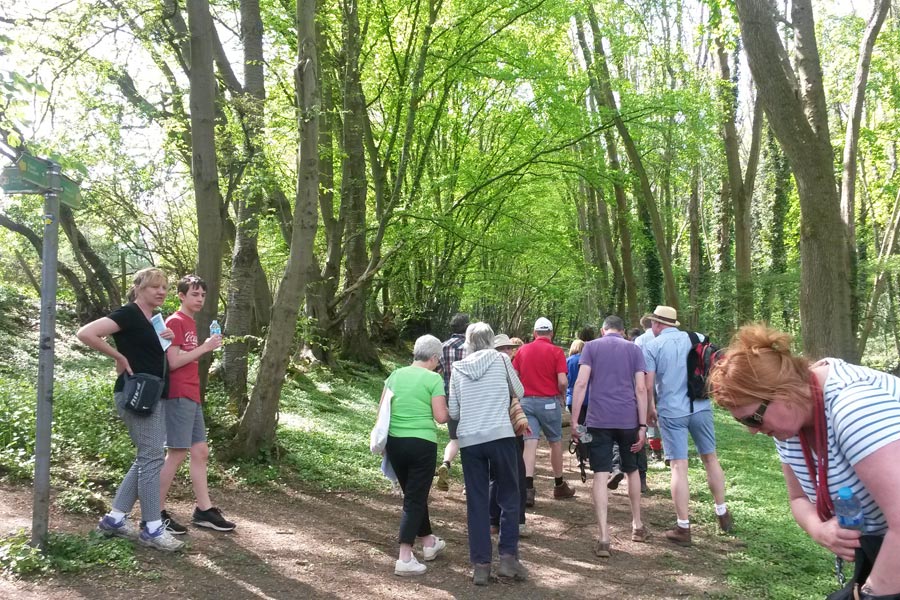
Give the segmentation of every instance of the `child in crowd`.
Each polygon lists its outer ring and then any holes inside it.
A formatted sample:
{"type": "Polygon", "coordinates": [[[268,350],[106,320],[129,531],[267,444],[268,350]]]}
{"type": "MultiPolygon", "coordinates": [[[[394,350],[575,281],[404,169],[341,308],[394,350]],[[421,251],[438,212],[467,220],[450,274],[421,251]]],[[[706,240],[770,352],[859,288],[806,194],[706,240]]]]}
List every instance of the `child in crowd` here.
{"type": "Polygon", "coordinates": [[[220,510],[213,505],[209,496],[207,478],[208,445],[201,401],[198,361],[203,355],[220,347],[222,343],[222,335],[211,335],[199,346],[194,315],[204,307],[207,293],[207,282],[194,275],[187,275],[176,284],[181,308],[167,319],[166,326],[174,332],[172,344],[166,351],[170,373],[170,383],[165,402],[166,442],[166,458],[160,477],[161,517],[169,533],[176,535],[186,534],[187,529],[175,521],[165,509],[165,499],[178,468],[190,453],[190,475],[196,503],[191,522],[196,526],[209,528],[219,531],[231,531],[237,526],[224,518],[220,510]]]}

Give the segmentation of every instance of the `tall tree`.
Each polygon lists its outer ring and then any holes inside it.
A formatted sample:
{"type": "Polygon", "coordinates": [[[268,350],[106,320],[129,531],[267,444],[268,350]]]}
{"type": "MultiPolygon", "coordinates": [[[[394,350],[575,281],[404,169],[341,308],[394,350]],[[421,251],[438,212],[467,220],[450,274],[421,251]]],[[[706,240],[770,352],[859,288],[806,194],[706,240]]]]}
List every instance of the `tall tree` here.
{"type": "Polygon", "coordinates": [[[359,285],[344,298],[341,353],[345,358],[359,362],[380,366],[378,353],[368,333],[366,308],[370,287],[366,272],[368,267],[367,244],[367,190],[366,161],[363,138],[367,116],[359,70],[360,36],[358,6],[356,0],[342,0],[343,52],[344,67],[343,78],[343,120],[342,143],[344,154],[342,162],[341,189],[341,202],[346,204],[346,261],[345,280],[359,285]]]}
{"type": "Polygon", "coordinates": [[[589,2],[588,7],[589,21],[594,41],[594,60],[597,70],[597,76],[601,89],[602,103],[617,131],[626,151],[632,169],[638,181],[640,193],[638,195],[649,217],[652,231],[663,275],[665,298],[667,304],[677,309],[680,304],[672,266],[672,260],[663,222],[659,210],[655,194],[640,151],[620,113],[611,84],[611,78],[606,53],[603,47],[603,38],[598,19],[593,5],[589,2]]]}
{"type": "Polygon", "coordinates": [[[722,132],[728,178],[728,186],[733,204],[736,283],[736,309],[738,326],[752,320],[754,303],[751,238],[751,203],[761,144],[762,120],[762,108],[759,102],[754,101],[751,141],[745,174],[741,165],[740,141],[736,125],[738,93],[737,81],[732,76],[724,35],[716,36],[716,56],[720,79],[719,90],[723,113],[722,132]]]}
{"type": "MultiPolygon", "coordinates": [[[[257,285],[269,287],[260,266],[258,248],[259,211],[265,200],[265,179],[268,175],[263,151],[265,118],[265,94],[263,39],[263,25],[260,13],[259,0],[240,0],[241,37],[243,42],[244,87],[233,91],[236,95],[237,112],[241,115],[244,126],[243,149],[249,172],[244,178],[244,188],[235,199],[236,229],[231,264],[231,276],[228,283],[228,308],[225,332],[231,342],[224,348],[224,378],[229,399],[238,409],[238,415],[242,414],[248,402],[247,380],[248,362],[248,338],[253,330],[253,320],[257,285]]],[[[266,306],[262,309],[268,312],[270,307],[266,306]]]]}
{"type": "Polygon", "coordinates": [[[299,0],[296,5],[297,47],[297,63],[295,73],[299,143],[297,159],[298,174],[290,253],[272,308],[270,330],[263,348],[257,379],[246,411],[241,419],[230,450],[234,456],[255,457],[262,450],[271,447],[275,438],[280,395],[297,326],[297,320],[313,258],[313,249],[318,221],[317,209],[319,188],[318,133],[318,112],[320,108],[317,41],[315,28],[317,0],[299,0]]]}
{"type": "MultiPolygon", "coordinates": [[[[221,276],[224,209],[219,186],[215,137],[215,104],[217,92],[213,64],[213,24],[207,0],[188,0],[187,7],[190,38],[190,112],[192,155],[192,172],[197,218],[198,246],[197,273],[207,281],[209,300],[196,316],[198,333],[205,339],[209,324],[217,313],[221,276]]],[[[207,370],[201,367],[201,379],[205,383],[207,370]]]]}
{"type": "Polygon", "coordinates": [[[794,0],[791,5],[791,19],[795,33],[797,73],[793,70],[788,54],[778,34],[775,12],[769,0],[735,0],[749,65],[769,122],[791,164],[797,184],[801,210],[801,280],[800,303],[804,350],[811,356],[837,356],[855,359],[856,347],[851,327],[850,298],[851,279],[846,229],[841,217],[839,196],[834,174],[834,153],[830,141],[826,103],[811,0],[794,0]]]}
{"type": "MultiPolygon", "coordinates": [[[[867,25],[860,43],[858,61],[853,85],[843,151],[843,167],[841,183],[841,215],[847,230],[848,253],[851,263],[851,321],[854,333],[856,332],[860,317],[859,301],[862,283],[857,276],[858,264],[855,221],[856,217],[855,202],[859,140],[865,93],[874,46],[891,4],[890,0],[875,0],[867,25]]],[[[859,351],[860,357],[865,344],[861,340],[859,351]]]]}
{"type": "MultiPolygon", "coordinates": [[[[627,315],[630,323],[636,323],[640,317],[632,260],[631,234],[628,221],[629,207],[623,179],[623,174],[619,157],[617,142],[612,127],[605,127],[603,133],[608,160],[613,182],[613,189],[616,202],[615,222],[621,245],[621,271],[627,304],[627,315]]],[[[576,20],[577,26],[576,31],[589,79],[593,103],[598,106],[606,106],[603,90],[593,64],[593,54],[587,42],[583,24],[580,18],[576,20]]],[[[613,265],[614,272],[618,265],[613,265]]]]}

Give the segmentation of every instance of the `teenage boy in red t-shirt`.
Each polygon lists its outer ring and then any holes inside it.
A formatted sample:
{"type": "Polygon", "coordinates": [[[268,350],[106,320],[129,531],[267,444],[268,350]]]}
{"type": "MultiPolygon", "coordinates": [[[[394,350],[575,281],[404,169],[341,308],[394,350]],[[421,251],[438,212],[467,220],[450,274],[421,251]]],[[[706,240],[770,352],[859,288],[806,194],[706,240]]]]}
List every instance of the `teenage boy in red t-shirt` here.
{"type": "Polygon", "coordinates": [[[168,394],[165,401],[166,445],[167,451],[164,465],[160,474],[162,518],[169,532],[176,535],[185,534],[187,529],[176,522],[164,508],[167,493],[181,463],[190,453],[190,475],[196,503],[191,522],[195,525],[221,531],[232,531],[237,525],[226,520],[219,509],[213,506],[208,493],[207,472],[208,448],[201,401],[198,359],[203,355],[220,347],[222,343],[222,335],[211,335],[199,347],[194,315],[202,309],[207,296],[207,283],[197,276],[187,275],[178,282],[177,291],[181,304],[180,309],[166,320],[167,327],[175,333],[167,353],[168,365],[170,370],[168,394]]]}

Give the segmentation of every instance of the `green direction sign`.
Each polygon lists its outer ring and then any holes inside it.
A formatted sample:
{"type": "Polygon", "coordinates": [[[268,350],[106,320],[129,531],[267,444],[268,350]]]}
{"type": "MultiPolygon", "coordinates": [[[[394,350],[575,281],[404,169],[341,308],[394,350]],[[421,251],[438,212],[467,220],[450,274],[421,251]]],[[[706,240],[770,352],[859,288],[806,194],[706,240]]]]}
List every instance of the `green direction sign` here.
{"type": "Polygon", "coordinates": [[[78,209],[81,205],[80,185],[67,176],[61,174],[61,185],[60,202],[68,206],[73,209],[78,209]]]}
{"type": "Polygon", "coordinates": [[[23,153],[18,160],[17,165],[24,180],[41,188],[46,189],[50,187],[47,162],[26,153],[23,153]]]}
{"type": "MultiPolygon", "coordinates": [[[[0,185],[7,194],[43,194],[49,190],[50,184],[48,171],[49,165],[45,160],[23,153],[20,157],[15,166],[4,168],[0,177],[0,185]]],[[[80,208],[81,204],[80,185],[67,176],[61,174],[59,196],[60,202],[74,209],[80,208]]]]}
{"type": "Polygon", "coordinates": [[[20,170],[15,166],[10,166],[4,168],[0,177],[0,187],[8,194],[42,194],[45,190],[27,181],[23,178],[20,170]]]}

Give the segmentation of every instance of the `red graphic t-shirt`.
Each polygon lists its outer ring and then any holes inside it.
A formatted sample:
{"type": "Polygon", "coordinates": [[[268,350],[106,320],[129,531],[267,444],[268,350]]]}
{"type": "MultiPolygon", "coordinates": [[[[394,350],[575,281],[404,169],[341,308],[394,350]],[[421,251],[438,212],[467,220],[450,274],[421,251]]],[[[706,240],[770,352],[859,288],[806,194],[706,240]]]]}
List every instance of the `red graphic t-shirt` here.
{"type": "MultiPolygon", "coordinates": [[[[198,403],[201,403],[199,372],[198,362],[195,360],[177,369],[170,371],[169,378],[169,385],[167,398],[188,398],[198,403]]],[[[172,342],[173,346],[178,347],[186,353],[198,347],[198,339],[196,331],[196,324],[193,318],[180,311],[177,311],[166,320],[166,325],[175,333],[172,342]]]]}

